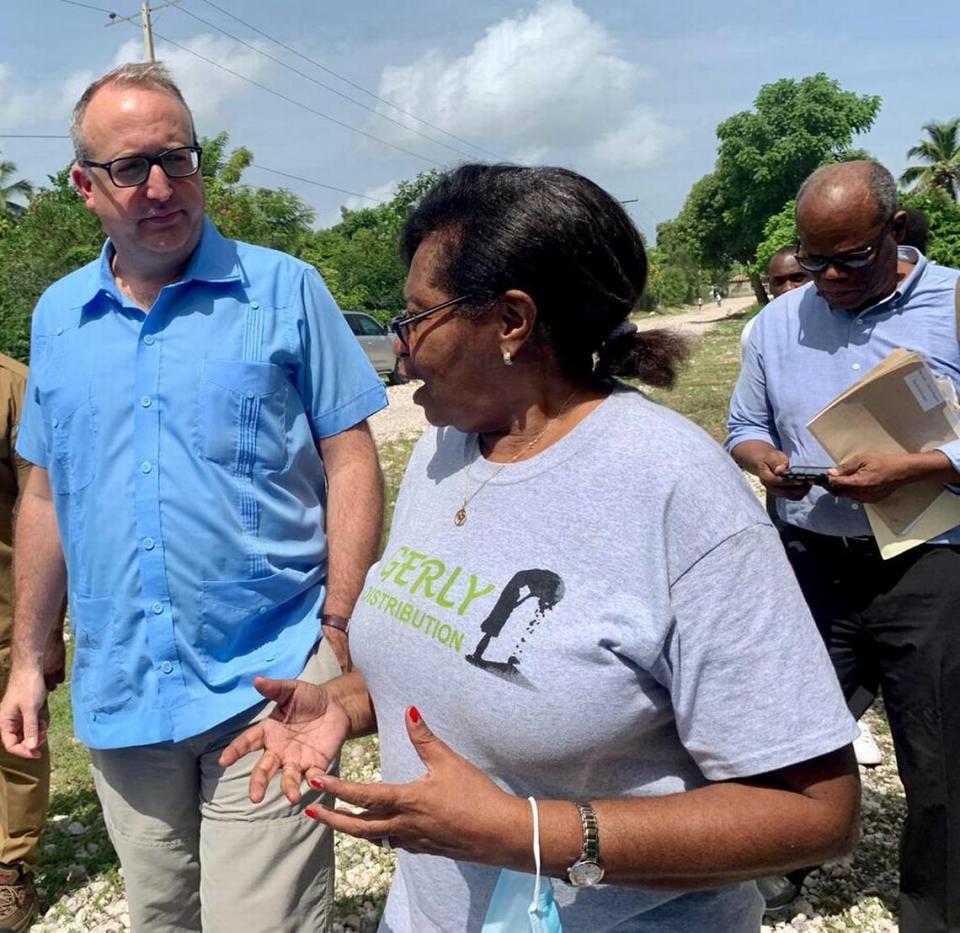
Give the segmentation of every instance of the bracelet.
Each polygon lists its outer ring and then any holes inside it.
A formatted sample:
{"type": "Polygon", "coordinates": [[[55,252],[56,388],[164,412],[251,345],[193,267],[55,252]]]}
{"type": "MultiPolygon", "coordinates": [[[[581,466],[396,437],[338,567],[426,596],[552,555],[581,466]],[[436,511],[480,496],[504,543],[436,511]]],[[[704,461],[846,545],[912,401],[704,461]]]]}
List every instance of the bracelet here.
{"type": "Polygon", "coordinates": [[[330,614],[323,614],[321,618],[321,625],[330,627],[347,634],[349,629],[349,624],[350,620],[341,616],[330,614]]]}

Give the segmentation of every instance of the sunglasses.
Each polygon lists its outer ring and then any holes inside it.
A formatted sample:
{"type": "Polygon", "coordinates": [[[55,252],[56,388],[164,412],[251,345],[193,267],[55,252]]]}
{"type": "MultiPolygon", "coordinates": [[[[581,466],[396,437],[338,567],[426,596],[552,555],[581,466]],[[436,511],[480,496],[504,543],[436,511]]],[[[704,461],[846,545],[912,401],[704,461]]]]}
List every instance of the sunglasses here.
{"type": "Polygon", "coordinates": [[[892,218],[889,218],[883,225],[875,241],[869,245],[861,249],[829,256],[815,255],[807,255],[802,252],[802,246],[798,243],[795,250],[795,257],[801,268],[811,273],[818,273],[822,272],[831,265],[849,270],[863,269],[873,261],[879,249],[892,218]]]}
{"type": "Polygon", "coordinates": [[[122,188],[137,187],[147,180],[154,165],[159,165],[167,177],[173,179],[193,176],[199,171],[202,158],[202,148],[198,146],[186,146],[167,150],[155,156],[138,155],[118,158],[107,162],[97,162],[90,160],[82,160],[78,163],[85,168],[99,168],[105,170],[114,186],[122,188]]]}

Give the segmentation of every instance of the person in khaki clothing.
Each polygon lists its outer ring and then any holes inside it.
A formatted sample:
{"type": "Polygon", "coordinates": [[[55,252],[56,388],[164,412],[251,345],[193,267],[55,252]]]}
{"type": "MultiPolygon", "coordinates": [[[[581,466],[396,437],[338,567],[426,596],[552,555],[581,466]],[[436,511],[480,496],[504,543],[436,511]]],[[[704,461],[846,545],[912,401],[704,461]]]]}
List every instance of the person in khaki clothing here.
{"type": "MultiPolygon", "coordinates": [[[[10,754],[0,744],[0,932],[26,930],[37,909],[37,899],[32,879],[32,869],[48,805],[50,768],[47,745],[43,742],[39,759],[27,759],[10,754]]],[[[30,466],[13,452],[27,378],[27,367],[15,360],[0,353],[0,696],[5,691],[10,667],[12,616],[12,535],[14,506],[30,466]]],[[[64,680],[64,645],[61,625],[50,644],[45,664],[45,678],[49,690],[64,680]]]]}

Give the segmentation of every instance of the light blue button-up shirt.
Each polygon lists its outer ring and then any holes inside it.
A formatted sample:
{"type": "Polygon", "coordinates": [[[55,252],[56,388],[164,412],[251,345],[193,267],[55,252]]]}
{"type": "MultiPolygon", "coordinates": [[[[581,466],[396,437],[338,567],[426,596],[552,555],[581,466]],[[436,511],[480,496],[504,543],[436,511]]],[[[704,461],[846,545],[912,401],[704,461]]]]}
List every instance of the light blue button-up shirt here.
{"type": "MultiPolygon", "coordinates": [[[[889,298],[857,314],[831,307],[812,284],[788,292],[770,303],[756,318],[744,355],[742,368],[731,402],[727,451],[748,440],[764,440],[786,453],[792,463],[813,466],[830,465],[834,462],[805,426],[813,416],[894,350],[899,347],[922,354],[935,374],[949,377],[960,386],[960,347],[956,321],[955,292],[959,271],[930,263],[913,248],[901,248],[901,257],[916,264],[889,298]]],[[[776,498],[779,516],[788,523],[818,533],[837,536],[866,536],[872,534],[863,506],[848,498],[835,497],[823,488],[813,487],[809,495],[797,502],[776,498]]],[[[960,471],[960,441],[939,447],[960,471]]],[[[960,527],[933,542],[960,544],[960,527]]]]}
{"type": "Polygon", "coordinates": [[[261,699],[251,685],[256,673],[285,678],[297,676],[317,639],[326,572],[325,480],[317,443],[360,422],[386,404],[384,389],[315,269],[284,254],[222,238],[209,221],[182,281],[165,287],[147,316],[120,293],[111,273],[109,240],[99,259],[52,285],[38,302],[33,321],[31,371],[18,443],[19,454],[48,471],[68,572],[71,623],[77,640],[71,696],[77,736],[91,747],[112,748],[189,738],[230,718],[261,699]]]}

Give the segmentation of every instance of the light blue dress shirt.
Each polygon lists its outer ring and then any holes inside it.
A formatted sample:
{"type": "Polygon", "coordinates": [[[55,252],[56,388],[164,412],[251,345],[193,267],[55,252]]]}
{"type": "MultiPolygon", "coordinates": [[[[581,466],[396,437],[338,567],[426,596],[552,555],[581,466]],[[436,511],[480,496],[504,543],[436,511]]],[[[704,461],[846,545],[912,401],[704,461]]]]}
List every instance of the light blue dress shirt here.
{"type": "Polygon", "coordinates": [[[320,631],[316,613],[324,595],[326,560],[324,473],[316,442],[357,424],[386,404],[384,389],[315,269],[282,253],[224,239],[209,221],[182,281],[165,287],[147,316],[119,292],[111,272],[109,240],[99,259],[52,285],[40,299],[33,318],[31,371],[18,443],[19,454],[48,471],[68,571],[70,616],[77,641],[71,695],[76,733],[89,747],[110,748],[179,740],[201,733],[258,703],[253,676],[294,677],[300,673],[320,631]]]}
{"type": "MultiPolygon", "coordinates": [[[[960,348],[955,309],[955,289],[959,271],[930,263],[913,248],[901,248],[901,257],[916,264],[889,298],[857,314],[831,307],[812,284],[790,291],[770,303],[757,317],[744,353],[742,369],[732,397],[725,448],[729,451],[746,440],[764,440],[786,453],[793,464],[819,466],[835,463],[805,426],[819,411],[898,347],[922,353],[935,375],[947,376],[960,386],[960,348]]],[[[835,497],[821,487],[812,487],[810,494],[798,502],[776,499],[779,516],[788,523],[818,533],[837,536],[868,536],[872,534],[863,506],[848,498],[835,497]]],[[[960,471],[960,441],[939,447],[960,471]]],[[[960,527],[932,542],[960,544],[960,527]]]]}

